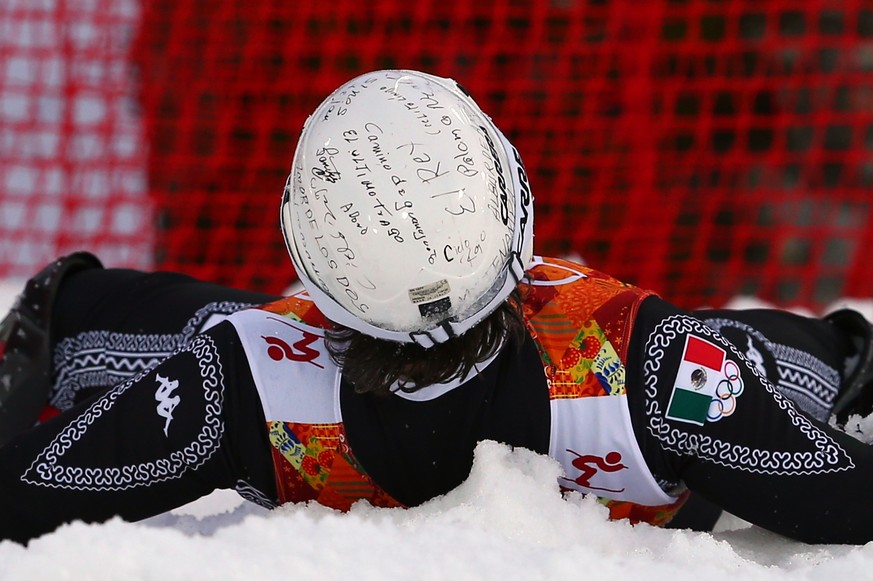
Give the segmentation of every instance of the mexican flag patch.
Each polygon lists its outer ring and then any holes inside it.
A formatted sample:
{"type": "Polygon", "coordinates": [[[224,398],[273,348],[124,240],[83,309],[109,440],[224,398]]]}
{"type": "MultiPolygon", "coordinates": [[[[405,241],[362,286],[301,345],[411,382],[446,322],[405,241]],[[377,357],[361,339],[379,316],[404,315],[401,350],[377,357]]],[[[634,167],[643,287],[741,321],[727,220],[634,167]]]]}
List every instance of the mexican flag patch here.
{"type": "Polygon", "coordinates": [[[741,380],[738,375],[738,366],[727,359],[725,350],[705,339],[687,334],[682,359],[678,369],[666,415],[667,419],[696,424],[702,426],[708,420],[715,421],[732,412],[735,406],[735,397],[741,390],[741,380]],[[725,407],[725,398],[730,399],[731,407],[725,407]]]}

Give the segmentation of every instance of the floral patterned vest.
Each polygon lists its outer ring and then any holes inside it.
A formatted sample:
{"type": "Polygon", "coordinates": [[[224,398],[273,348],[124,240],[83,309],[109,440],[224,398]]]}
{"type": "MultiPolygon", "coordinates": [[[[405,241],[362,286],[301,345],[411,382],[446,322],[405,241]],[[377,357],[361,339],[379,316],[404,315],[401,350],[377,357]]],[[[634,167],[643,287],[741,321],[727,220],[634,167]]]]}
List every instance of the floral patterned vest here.
{"type": "MultiPolygon", "coordinates": [[[[631,428],[625,388],[625,361],[634,318],[642,300],[651,294],[586,267],[566,261],[536,258],[521,286],[526,325],[538,348],[549,388],[551,415],[550,456],[560,462],[565,472],[559,484],[563,489],[595,494],[608,506],[612,517],[660,524],[670,519],[687,496],[673,497],[662,491],[645,465],[631,428]]],[[[348,444],[340,407],[340,371],[330,359],[324,344],[324,329],[330,324],[303,292],[256,309],[242,310],[229,318],[240,335],[264,409],[270,439],[280,502],[314,501],[344,511],[359,499],[381,507],[403,506],[371,479],[348,444]]]]}

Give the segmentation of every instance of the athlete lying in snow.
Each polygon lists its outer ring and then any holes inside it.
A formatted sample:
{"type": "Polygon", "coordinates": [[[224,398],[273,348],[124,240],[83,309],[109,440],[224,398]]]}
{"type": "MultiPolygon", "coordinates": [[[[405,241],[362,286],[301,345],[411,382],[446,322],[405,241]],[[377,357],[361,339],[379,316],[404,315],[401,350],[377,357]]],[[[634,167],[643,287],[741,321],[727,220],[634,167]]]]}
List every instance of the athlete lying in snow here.
{"type": "Polygon", "coordinates": [[[75,518],[97,523],[117,515],[132,521],[164,512],[223,487],[265,506],[312,500],[343,510],[361,498],[378,506],[411,506],[447,492],[467,478],[475,444],[486,438],[550,455],[564,467],[558,486],[601,496],[614,516],[664,525],[684,503],[690,490],[749,522],[806,542],[861,543],[873,540],[873,501],[866,492],[873,475],[873,449],[827,424],[830,418],[871,411],[870,326],[858,313],[842,310],[819,320],[774,310],[684,312],[652,294],[584,266],[532,255],[532,197],[518,152],[455,82],[412,71],[378,71],[353,79],[327,98],[304,126],[282,203],[283,232],[296,270],[308,292],[285,298],[221,287],[176,274],[103,268],[95,257],[81,252],[58,260],[32,279],[0,328],[0,538],[27,541],[75,518]]]}

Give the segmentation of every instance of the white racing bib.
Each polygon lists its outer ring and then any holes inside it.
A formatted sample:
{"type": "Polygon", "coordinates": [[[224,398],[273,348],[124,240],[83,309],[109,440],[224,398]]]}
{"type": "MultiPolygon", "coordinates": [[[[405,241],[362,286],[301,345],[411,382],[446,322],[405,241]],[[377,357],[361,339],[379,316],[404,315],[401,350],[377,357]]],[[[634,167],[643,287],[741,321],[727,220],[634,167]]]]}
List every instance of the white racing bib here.
{"type": "Polygon", "coordinates": [[[297,422],[315,424],[341,422],[341,415],[339,400],[340,372],[329,356],[324,341],[324,330],[260,309],[250,309],[235,313],[229,317],[241,340],[263,407],[266,421],[297,422]]]}
{"type": "Polygon", "coordinates": [[[552,420],[549,455],[559,461],[565,472],[559,483],[563,487],[615,500],[628,501],[643,505],[654,506],[669,504],[676,500],[661,489],[650,472],[637,445],[632,429],[626,395],[563,399],[554,399],[550,402],[552,420]]]}

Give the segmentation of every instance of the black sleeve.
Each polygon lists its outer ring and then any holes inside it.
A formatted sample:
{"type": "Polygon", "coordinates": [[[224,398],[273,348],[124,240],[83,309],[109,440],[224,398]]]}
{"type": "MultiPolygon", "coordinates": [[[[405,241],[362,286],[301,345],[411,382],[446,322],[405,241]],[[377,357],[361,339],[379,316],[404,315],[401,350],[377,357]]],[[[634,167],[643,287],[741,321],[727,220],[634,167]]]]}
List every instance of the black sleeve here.
{"type": "Polygon", "coordinates": [[[849,337],[827,321],[774,309],[750,309],[746,310],[711,310],[697,311],[692,314],[733,344],[759,372],[767,378],[781,394],[789,398],[804,411],[822,421],[827,421],[841,387],[847,359],[856,350],[849,337]]]}
{"type": "Polygon", "coordinates": [[[242,308],[268,303],[279,297],[225,287],[197,280],[184,274],[167,272],[149,273],[125,269],[91,269],[74,274],[61,285],[52,316],[53,364],[52,375],[54,383],[50,402],[59,409],[65,409],[158,363],[217,321],[242,308]]]}
{"type": "Polygon", "coordinates": [[[220,488],[235,488],[248,498],[269,505],[276,500],[275,484],[263,413],[242,348],[230,323],[222,323],[189,343],[152,370],[110,388],[45,423],[23,433],[0,450],[0,538],[25,542],[72,520],[100,522],[116,516],[136,521],[175,508],[220,488]]]}
{"type": "Polygon", "coordinates": [[[764,528],[806,542],[835,543],[865,543],[873,539],[873,501],[869,496],[869,482],[873,481],[873,449],[807,414],[775,388],[736,346],[696,318],[657,299],[648,299],[642,306],[631,343],[628,365],[628,392],[636,436],[654,476],[665,482],[683,482],[693,491],[735,515],[764,528]],[[704,390],[708,380],[718,381],[717,395],[706,406],[694,405],[696,390],[704,390]],[[704,357],[689,353],[690,338],[701,339],[714,348],[704,348],[704,357]]]}

